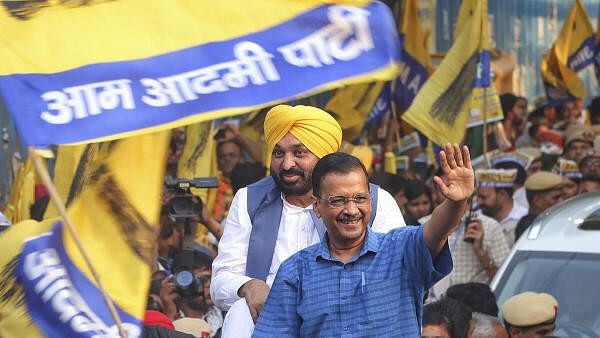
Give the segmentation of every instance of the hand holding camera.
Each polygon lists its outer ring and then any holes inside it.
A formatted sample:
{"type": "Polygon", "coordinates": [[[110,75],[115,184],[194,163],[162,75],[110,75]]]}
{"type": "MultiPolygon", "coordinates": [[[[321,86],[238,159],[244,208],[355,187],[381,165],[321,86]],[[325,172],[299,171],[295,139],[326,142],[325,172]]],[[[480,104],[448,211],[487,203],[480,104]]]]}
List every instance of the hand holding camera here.
{"type": "Polygon", "coordinates": [[[173,281],[173,277],[172,275],[163,279],[160,285],[160,291],[159,295],[161,300],[162,306],[162,312],[166,314],[172,321],[178,317],[178,313],[177,302],[180,296],[175,285],[173,281]]]}

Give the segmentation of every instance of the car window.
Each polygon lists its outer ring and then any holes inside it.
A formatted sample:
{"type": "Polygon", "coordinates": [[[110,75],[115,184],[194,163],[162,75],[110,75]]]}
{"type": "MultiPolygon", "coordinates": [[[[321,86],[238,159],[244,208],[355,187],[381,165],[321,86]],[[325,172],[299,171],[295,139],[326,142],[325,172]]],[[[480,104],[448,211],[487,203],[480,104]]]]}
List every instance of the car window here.
{"type": "MultiPolygon", "coordinates": [[[[600,278],[600,254],[580,253],[534,252],[518,251],[511,261],[498,284],[495,291],[500,307],[511,296],[525,291],[544,292],[554,295],[559,304],[559,314],[557,327],[570,325],[576,327],[571,330],[577,329],[582,330],[589,329],[600,335],[600,293],[598,289],[600,278]]],[[[581,337],[592,336],[588,334],[581,337]]]]}
{"type": "Polygon", "coordinates": [[[583,221],[579,226],[580,229],[585,230],[600,230],[600,208],[599,208],[586,217],[583,221]]]}

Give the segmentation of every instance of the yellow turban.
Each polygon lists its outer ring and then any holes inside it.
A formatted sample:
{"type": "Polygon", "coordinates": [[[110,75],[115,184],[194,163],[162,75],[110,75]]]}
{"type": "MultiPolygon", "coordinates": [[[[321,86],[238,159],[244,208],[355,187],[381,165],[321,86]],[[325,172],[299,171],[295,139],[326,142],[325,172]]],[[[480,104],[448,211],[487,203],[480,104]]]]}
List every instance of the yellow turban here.
{"type": "Polygon", "coordinates": [[[264,123],[264,134],[267,147],[268,165],[270,164],[270,156],[276,144],[289,132],[303,144],[315,155],[319,158],[331,153],[338,151],[342,140],[342,131],[339,125],[331,115],[324,111],[315,107],[299,105],[297,106],[279,105],[272,108],[267,114],[264,123]]]}

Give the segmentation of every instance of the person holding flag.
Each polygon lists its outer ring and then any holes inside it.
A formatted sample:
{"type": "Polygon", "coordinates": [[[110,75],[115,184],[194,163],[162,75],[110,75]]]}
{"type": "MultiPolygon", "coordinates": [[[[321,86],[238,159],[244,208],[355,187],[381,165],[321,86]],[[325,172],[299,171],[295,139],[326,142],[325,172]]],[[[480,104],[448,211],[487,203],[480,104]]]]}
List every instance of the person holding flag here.
{"type": "Polygon", "coordinates": [[[468,127],[501,119],[502,115],[498,97],[491,81],[489,42],[487,10],[487,0],[470,0],[462,2],[457,25],[455,42],[440,65],[429,79],[425,83],[406,112],[402,115],[402,119],[417,129],[436,144],[440,145],[449,142],[461,142],[468,127]]]}
{"type": "Polygon", "coordinates": [[[549,52],[544,55],[541,65],[541,73],[544,84],[546,88],[546,94],[548,98],[552,103],[559,104],[579,98],[584,98],[586,94],[583,83],[576,73],[579,72],[594,62],[594,31],[581,0],[576,0],[566,18],[560,33],[549,52]]]}

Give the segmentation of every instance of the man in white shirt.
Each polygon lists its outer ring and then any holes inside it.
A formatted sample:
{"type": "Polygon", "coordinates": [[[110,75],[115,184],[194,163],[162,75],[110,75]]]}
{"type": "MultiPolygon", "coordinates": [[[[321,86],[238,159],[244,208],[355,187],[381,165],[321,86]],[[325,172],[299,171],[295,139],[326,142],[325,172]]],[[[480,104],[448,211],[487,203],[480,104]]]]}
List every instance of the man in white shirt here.
{"type": "MultiPolygon", "coordinates": [[[[270,166],[271,176],[238,191],[232,202],[218,250],[218,255],[213,264],[211,295],[215,304],[224,310],[229,310],[223,328],[223,337],[250,337],[280,263],[296,252],[318,242],[325,230],[324,226],[312,211],[312,198],[311,179],[312,171],[318,159],[339,149],[342,137],[341,128],[331,115],[315,107],[278,105],[269,111],[264,124],[267,153],[271,155],[270,166]]],[[[373,231],[386,232],[395,227],[404,226],[402,215],[393,197],[382,189],[374,186],[372,190],[373,210],[377,211],[370,221],[373,231]]]]}

